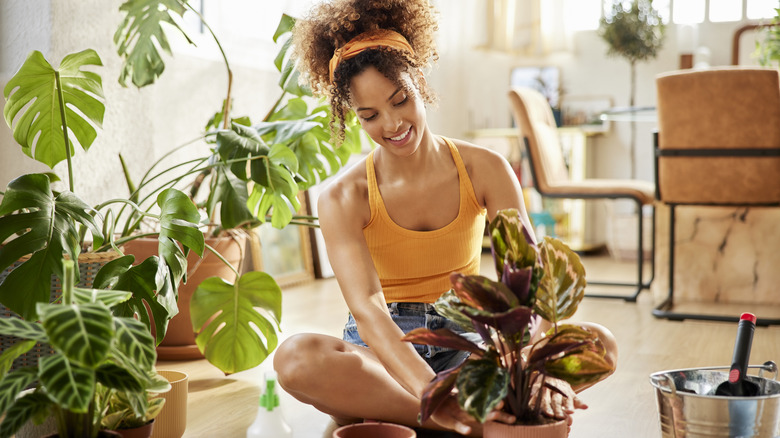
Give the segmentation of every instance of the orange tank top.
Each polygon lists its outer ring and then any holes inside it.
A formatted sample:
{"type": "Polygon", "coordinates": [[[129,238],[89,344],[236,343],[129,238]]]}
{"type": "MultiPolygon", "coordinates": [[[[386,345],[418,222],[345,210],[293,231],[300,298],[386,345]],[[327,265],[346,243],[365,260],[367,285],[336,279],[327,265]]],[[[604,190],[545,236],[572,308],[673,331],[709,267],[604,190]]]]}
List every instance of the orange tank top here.
{"type": "Polygon", "coordinates": [[[373,151],[367,156],[366,165],[371,216],[363,232],[381,283],[386,302],[416,302],[431,303],[452,287],[448,276],[453,272],[459,272],[465,275],[478,275],[485,221],[486,210],[479,205],[466,169],[454,144],[448,138],[444,139],[449,148],[458,171],[459,181],[459,212],[454,220],[442,228],[430,231],[416,231],[401,227],[390,218],[378,187],[373,161],[373,151]]]}

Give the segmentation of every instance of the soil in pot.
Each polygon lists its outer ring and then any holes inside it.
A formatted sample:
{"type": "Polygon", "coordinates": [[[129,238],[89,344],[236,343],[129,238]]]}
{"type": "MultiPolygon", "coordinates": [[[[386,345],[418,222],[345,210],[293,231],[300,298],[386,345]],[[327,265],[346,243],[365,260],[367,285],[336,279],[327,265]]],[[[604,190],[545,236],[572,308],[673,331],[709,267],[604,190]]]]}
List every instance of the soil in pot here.
{"type": "Polygon", "coordinates": [[[483,438],[566,438],[568,435],[568,425],[566,420],[562,420],[556,422],[539,425],[524,425],[520,424],[512,425],[496,422],[491,422],[485,423],[483,430],[483,438]]]}
{"type": "Polygon", "coordinates": [[[408,427],[390,423],[359,423],[340,427],[333,432],[333,438],[416,438],[416,434],[414,430],[408,427]]]}

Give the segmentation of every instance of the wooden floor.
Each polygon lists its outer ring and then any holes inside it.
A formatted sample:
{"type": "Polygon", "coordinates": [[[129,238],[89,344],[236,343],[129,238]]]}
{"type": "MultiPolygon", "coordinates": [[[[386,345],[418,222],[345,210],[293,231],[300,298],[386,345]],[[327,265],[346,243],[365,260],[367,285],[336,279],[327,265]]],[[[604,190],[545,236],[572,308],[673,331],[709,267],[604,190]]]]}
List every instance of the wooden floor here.
{"type": "MultiPolygon", "coordinates": [[[[617,338],[620,351],[617,371],[611,378],[580,394],[582,399],[591,407],[575,414],[571,437],[641,438],[660,437],[660,431],[654,392],[647,376],[656,371],[729,364],[737,328],[732,324],[685,321],[679,322],[655,319],[651,314],[653,303],[652,295],[645,290],[636,303],[610,299],[585,298],[573,320],[597,322],[611,329],[617,338]]],[[[191,376],[187,437],[242,437],[254,417],[263,373],[272,366],[268,359],[258,368],[226,377],[203,361],[185,363],[159,362],[158,369],[187,368],[191,376]]],[[[328,279],[285,289],[283,303],[283,338],[302,332],[314,332],[340,336],[347,310],[335,280],[328,279]]],[[[282,394],[281,401],[283,412],[293,428],[295,438],[329,438],[334,426],[329,417],[295,400],[287,394],[282,394]]],[[[584,258],[589,279],[631,279],[635,274],[635,263],[619,262],[608,257],[584,258]]],[[[756,329],[750,362],[755,365],[770,360],[780,361],[780,327],[756,329]]],[[[483,263],[483,274],[489,275],[493,265],[487,259],[483,263]]],[[[744,309],[734,306],[733,312],[736,316],[744,309]]],[[[327,370],[323,369],[322,378],[327,379],[327,370]]],[[[621,290],[625,295],[631,290],[621,290]]]]}

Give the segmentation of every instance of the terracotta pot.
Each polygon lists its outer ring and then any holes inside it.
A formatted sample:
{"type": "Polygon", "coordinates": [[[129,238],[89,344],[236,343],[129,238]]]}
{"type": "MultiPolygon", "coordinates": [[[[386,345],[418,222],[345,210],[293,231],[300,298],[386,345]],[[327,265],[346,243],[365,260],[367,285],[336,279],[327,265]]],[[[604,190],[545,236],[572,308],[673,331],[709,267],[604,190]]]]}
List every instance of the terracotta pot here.
{"type": "Polygon", "coordinates": [[[379,422],[377,423],[362,423],[349,425],[338,428],[333,433],[333,438],[416,438],[416,432],[412,429],[408,427],[396,424],[379,422]]]}
{"type": "MultiPolygon", "coordinates": [[[[179,285],[178,296],[179,313],[170,320],[165,337],[157,350],[159,360],[175,360],[198,359],[203,358],[195,343],[195,336],[192,327],[189,308],[192,296],[198,285],[205,279],[215,276],[223,278],[233,282],[235,275],[232,270],[207,249],[202,260],[193,252],[188,253],[187,264],[188,269],[187,282],[179,285]]],[[[206,238],[206,243],[215,249],[232,264],[237,268],[245,251],[246,245],[245,240],[228,237],[206,238]]],[[[137,264],[153,255],[157,255],[158,242],[157,238],[142,238],[127,242],[124,246],[126,253],[135,255],[137,264]]]]}
{"type": "Polygon", "coordinates": [[[496,422],[490,422],[484,424],[483,431],[483,438],[566,438],[568,435],[568,426],[566,420],[562,420],[553,423],[538,425],[526,425],[520,424],[512,425],[496,422]]]}
{"type": "MultiPolygon", "coordinates": [[[[98,438],[122,438],[122,436],[118,433],[114,431],[108,430],[100,430],[98,433],[98,438]]],[[[59,434],[56,433],[51,435],[47,435],[41,438],[58,438],[59,434]]]]}
{"type": "Polygon", "coordinates": [[[126,429],[119,429],[115,431],[124,438],[147,438],[151,437],[153,430],[155,420],[153,420],[148,423],[142,426],[134,428],[126,429]]]}

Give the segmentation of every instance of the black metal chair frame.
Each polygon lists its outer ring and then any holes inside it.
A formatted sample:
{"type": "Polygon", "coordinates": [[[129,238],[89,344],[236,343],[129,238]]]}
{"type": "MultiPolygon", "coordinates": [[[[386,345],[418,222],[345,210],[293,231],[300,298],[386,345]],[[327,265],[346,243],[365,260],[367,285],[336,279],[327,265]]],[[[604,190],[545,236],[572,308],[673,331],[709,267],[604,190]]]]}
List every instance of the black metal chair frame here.
{"type": "Polygon", "coordinates": [[[564,199],[581,199],[585,200],[594,199],[630,199],[637,203],[636,207],[638,224],[637,269],[637,283],[621,282],[596,281],[588,280],[588,284],[604,286],[636,287],[636,292],[628,295],[594,294],[590,294],[586,293],[586,297],[594,298],[623,299],[628,302],[636,302],[638,295],[645,289],[649,289],[655,274],[655,207],[651,204],[653,216],[652,219],[651,260],[652,270],[650,278],[647,282],[643,282],[644,257],[643,238],[643,213],[642,209],[643,205],[640,199],[636,197],[628,195],[598,195],[587,193],[579,193],[575,192],[562,194],[558,193],[545,193],[540,191],[532,154],[528,139],[524,136],[523,138],[529,159],[530,169],[535,188],[542,196],[546,197],[564,199]]]}
{"type": "MultiPolygon", "coordinates": [[[[669,208],[669,238],[668,295],[662,303],[655,307],[652,313],[655,317],[678,321],[689,319],[698,320],[735,323],[739,321],[739,315],[731,316],[712,314],[696,314],[673,311],[674,301],[675,224],[675,208],[680,205],[703,206],[724,206],[743,207],[780,206],[780,204],[723,204],[701,203],[692,204],[665,203],[669,208]]],[[[658,172],[659,160],[660,156],[684,157],[757,157],[780,156],[780,149],[753,148],[727,149],[659,149],[658,132],[654,132],[655,161],[654,172],[656,187],[656,199],[663,202],[661,197],[658,172]]],[[[758,318],[756,324],[760,326],[780,325],[780,318],[758,318]]]]}

